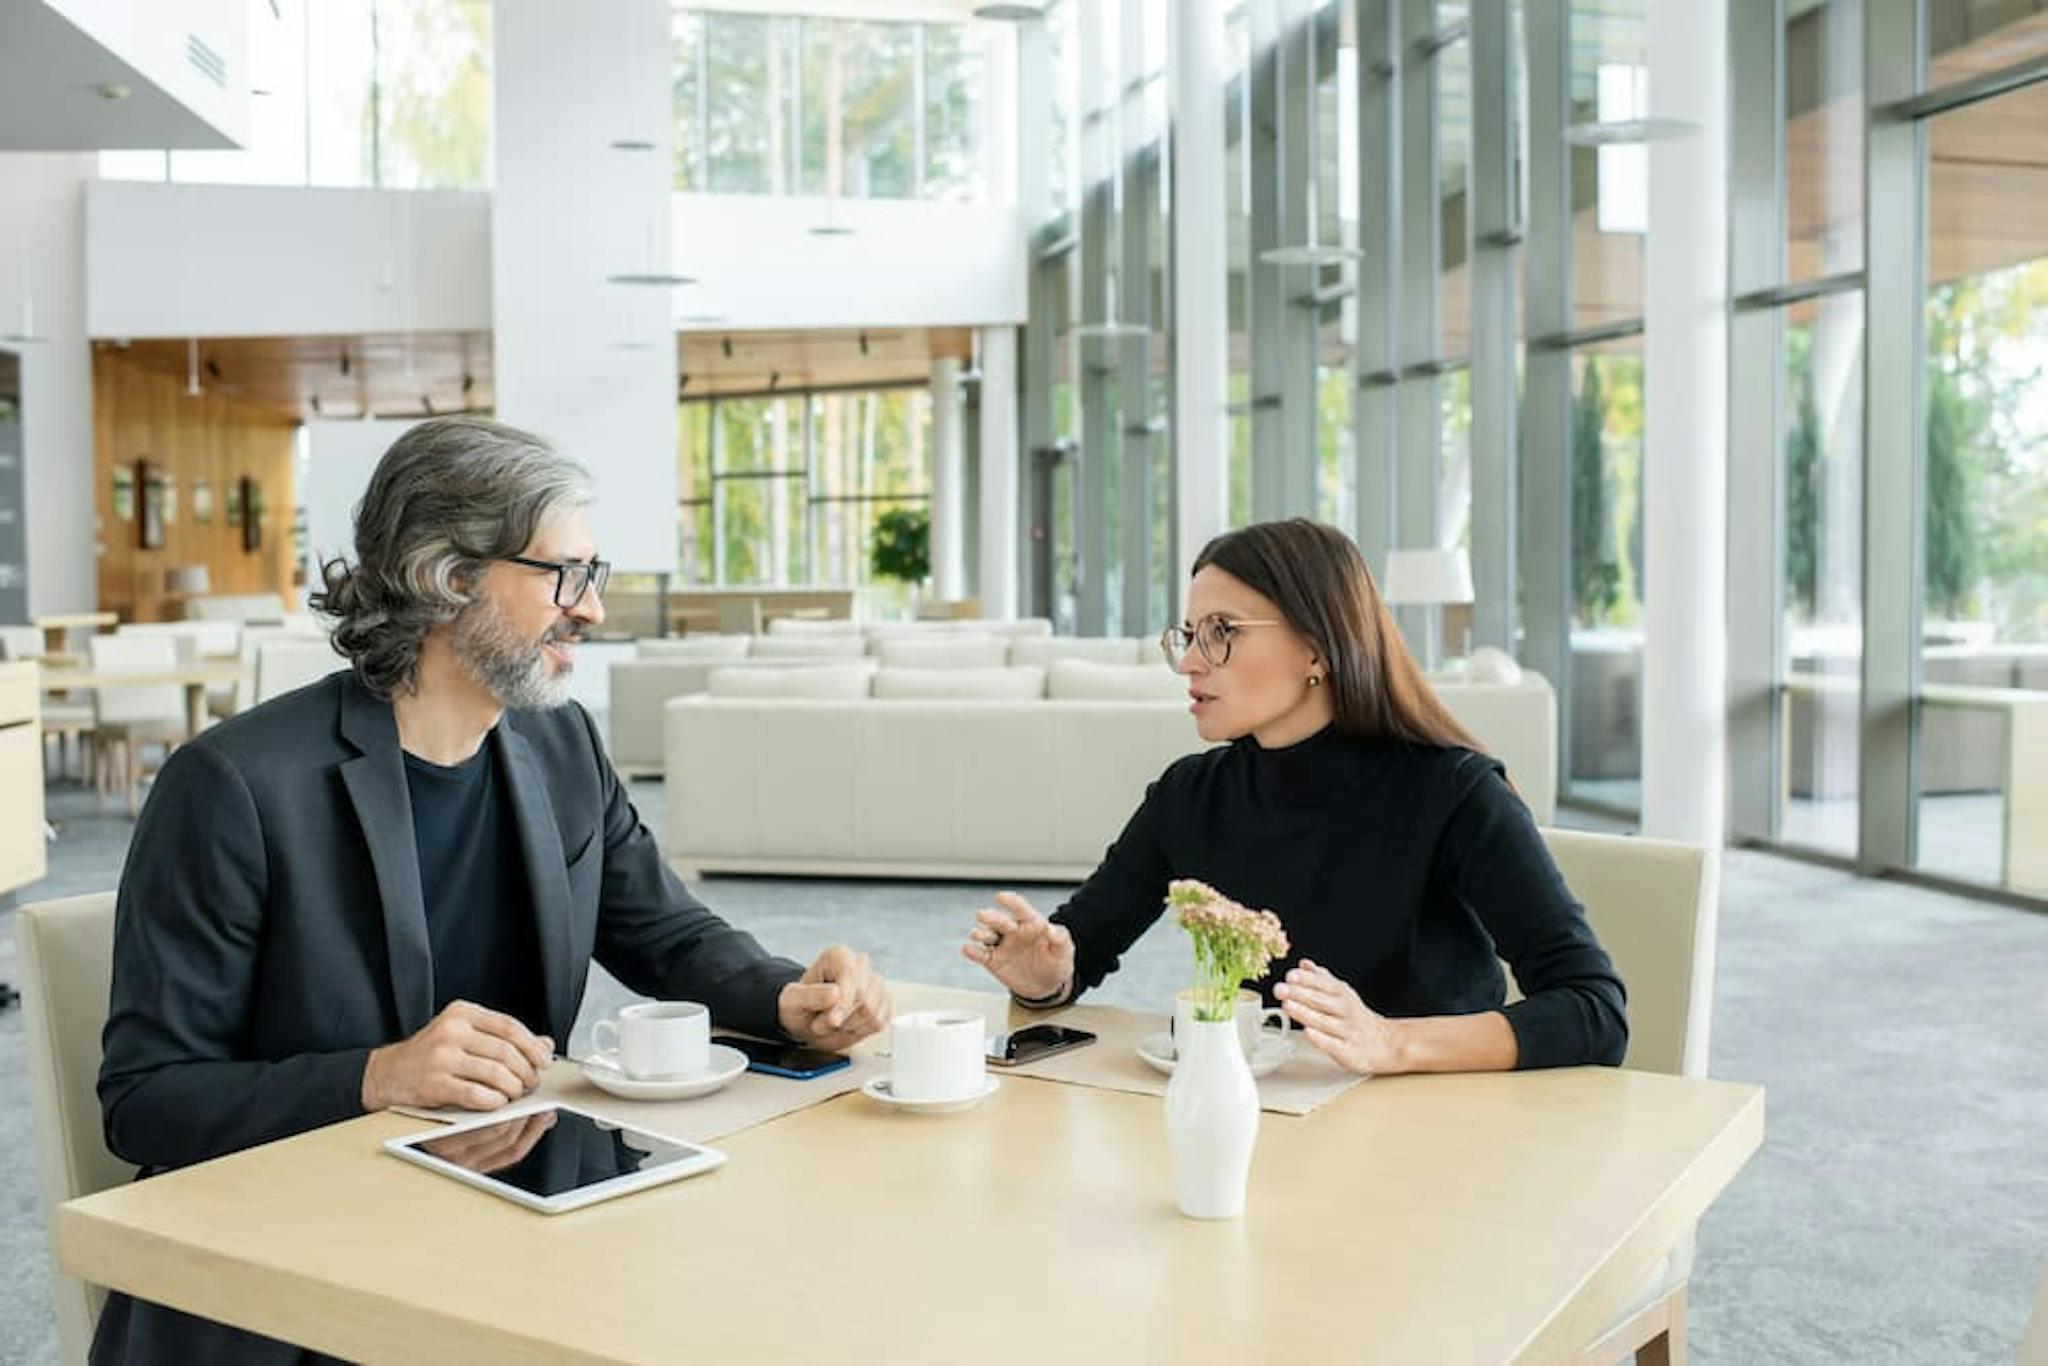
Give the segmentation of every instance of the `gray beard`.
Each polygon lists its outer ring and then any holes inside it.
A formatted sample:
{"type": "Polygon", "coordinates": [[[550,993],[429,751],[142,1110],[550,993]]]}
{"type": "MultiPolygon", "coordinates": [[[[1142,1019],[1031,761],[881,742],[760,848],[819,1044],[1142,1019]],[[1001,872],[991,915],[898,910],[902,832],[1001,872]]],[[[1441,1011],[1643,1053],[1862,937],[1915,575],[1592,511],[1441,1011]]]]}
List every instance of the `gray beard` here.
{"type": "Polygon", "coordinates": [[[522,637],[489,601],[479,599],[463,609],[454,621],[450,640],[456,659],[507,710],[543,710],[563,706],[570,698],[571,676],[567,670],[556,674],[542,650],[547,641],[563,639],[568,632],[553,630],[539,642],[522,637]]]}

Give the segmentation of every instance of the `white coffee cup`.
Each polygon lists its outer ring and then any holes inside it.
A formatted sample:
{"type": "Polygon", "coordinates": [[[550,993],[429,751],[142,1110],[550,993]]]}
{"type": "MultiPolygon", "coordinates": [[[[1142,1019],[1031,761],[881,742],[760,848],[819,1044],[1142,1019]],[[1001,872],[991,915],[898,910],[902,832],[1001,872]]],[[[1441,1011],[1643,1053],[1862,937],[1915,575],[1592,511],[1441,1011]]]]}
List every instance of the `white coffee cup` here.
{"type": "Polygon", "coordinates": [[[617,1064],[627,1075],[638,1080],[690,1076],[709,1070],[710,1016],[707,1006],[692,1002],[650,1002],[622,1008],[616,1020],[599,1020],[593,1027],[592,1040],[600,1055],[616,1052],[617,1064]]]}
{"type": "MultiPolygon", "coordinates": [[[[1247,1059],[1254,1058],[1261,1035],[1267,1032],[1270,1020],[1274,1033],[1284,1033],[1291,1023],[1280,1007],[1263,1007],[1259,993],[1246,989],[1238,991],[1235,1015],[1235,1025],[1240,1042],[1247,1059]]],[[[1195,993],[1193,989],[1184,989],[1176,994],[1172,1029],[1176,1036],[1194,1021],[1195,993]]]]}
{"type": "Polygon", "coordinates": [[[986,1021],[980,1013],[955,1009],[934,1009],[901,1014],[892,1019],[890,1093],[900,1101],[947,1101],[964,1099],[977,1094],[986,1082],[986,1021]]]}

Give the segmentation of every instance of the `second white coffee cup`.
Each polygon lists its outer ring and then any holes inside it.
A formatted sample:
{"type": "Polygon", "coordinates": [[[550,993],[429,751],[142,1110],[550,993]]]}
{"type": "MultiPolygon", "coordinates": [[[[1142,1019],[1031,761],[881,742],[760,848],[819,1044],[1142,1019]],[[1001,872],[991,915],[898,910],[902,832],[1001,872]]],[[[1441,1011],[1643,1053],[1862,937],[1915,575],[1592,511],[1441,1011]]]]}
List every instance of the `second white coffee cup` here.
{"type": "Polygon", "coordinates": [[[985,1018],[972,1011],[937,1009],[898,1014],[892,1021],[890,1094],[902,1101],[945,1101],[965,1099],[979,1092],[986,1081],[985,1018]]]}
{"type": "Polygon", "coordinates": [[[616,1020],[599,1020],[592,1028],[592,1041],[601,1055],[615,1048],[619,1065],[631,1078],[646,1079],[690,1076],[709,1070],[710,1015],[707,1006],[692,1002],[649,1002],[623,1008],[616,1020]]]}
{"type": "MultiPolygon", "coordinates": [[[[1247,1058],[1252,1058],[1262,1037],[1284,1035],[1291,1021],[1279,1007],[1263,1007],[1259,994],[1250,990],[1239,990],[1234,1016],[1237,1034],[1247,1058]]],[[[1173,1031],[1177,1035],[1194,1020],[1194,993],[1191,988],[1176,993],[1173,1031]]]]}

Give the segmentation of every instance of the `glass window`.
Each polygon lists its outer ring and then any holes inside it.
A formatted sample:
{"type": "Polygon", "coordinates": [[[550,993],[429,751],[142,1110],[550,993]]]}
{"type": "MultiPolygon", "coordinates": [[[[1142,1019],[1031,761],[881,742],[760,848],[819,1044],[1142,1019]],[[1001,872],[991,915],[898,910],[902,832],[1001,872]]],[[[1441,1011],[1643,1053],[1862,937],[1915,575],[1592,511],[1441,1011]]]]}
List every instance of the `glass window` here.
{"type": "Polygon", "coordinates": [[[1863,41],[1861,0],[1824,0],[1787,17],[1784,39],[1784,101],[1783,158],[1786,228],[1786,279],[1798,281],[1860,270],[1862,264],[1864,103],[1861,78],[1863,41]]]}
{"type": "Polygon", "coordinates": [[[1861,656],[1861,548],[1863,299],[1854,292],[1824,297],[1789,310],[1784,323],[1785,364],[1782,397],[1784,480],[1783,698],[1779,718],[1783,761],[1779,836],[1786,842],[1852,856],[1858,847],[1859,711],[1861,656]]]}
{"type": "Polygon", "coordinates": [[[306,59],[308,182],[315,186],[359,187],[374,184],[376,163],[368,130],[375,126],[373,95],[375,50],[372,38],[370,0],[323,0],[306,8],[306,59]]]}
{"type": "Polygon", "coordinates": [[[705,166],[706,82],[704,78],[704,17],[695,11],[677,10],[672,13],[671,37],[672,73],[673,145],[676,159],[674,189],[685,193],[707,189],[707,171],[705,166]]]}
{"type": "Polygon", "coordinates": [[[488,0],[376,0],[377,108],[376,151],[378,184],[391,188],[422,189],[475,187],[490,184],[492,8],[488,0]]]}
{"type": "Polygon", "coordinates": [[[2040,6],[2027,0],[1932,0],[1924,6],[1923,30],[1926,56],[1923,89],[1935,89],[2048,55],[2048,24],[2043,24],[2040,6]]]}
{"type": "MultiPolygon", "coordinates": [[[[1468,367],[1461,366],[1442,375],[1437,379],[1440,409],[1439,426],[1438,507],[1439,545],[1470,553],[1470,524],[1472,501],[1472,463],[1471,436],[1472,414],[1471,375],[1468,367]]],[[[1460,654],[1457,640],[1445,640],[1448,654],[1460,654]]]]}
{"type": "Polygon", "coordinates": [[[767,193],[785,189],[786,159],[777,152],[784,145],[791,93],[787,79],[785,50],[795,23],[791,20],[759,15],[714,12],[703,15],[701,94],[698,107],[702,120],[704,190],[723,193],[767,193]]]}
{"type": "MultiPolygon", "coordinates": [[[[189,183],[304,185],[307,180],[307,0],[281,0],[275,7],[266,0],[251,0],[248,19],[250,91],[249,146],[236,150],[170,152],[169,179],[189,183]]],[[[160,166],[152,179],[165,178],[160,166]]]]}
{"type": "Polygon", "coordinates": [[[814,397],[815,453],[807,490],[812,509],[813,581],[860,587],[862,610],[878,616],[901,615],[908,607],[910,588],[897,582],[875,579],[870,566],[875,519],[890,508],[928,506],[930,485],[930,393],[922,388],[847,394],[825,394],[814,397]]]}
{"type": "Polygon", "coordinates": [[[1642,572],[1643,370],[1640,338],[1575,351],[1572,360],[1574,399],[1570,441],[1571,489],[1569,515],[1571,606],[1569,685],[1571,716],[1567,784],[1576,796],[1623,809],[1640,807],[1642,635],[1642,572]]]}
{"type": "MultiPolygon", "coordinates": [[[[1573,144],[1569,149],[1572,228],[1572,328],[1579,330],[1643,315],[1641,241],[1647,210],[1647,149],[1643,145],[1592,147],[1573,144]]],[[[1569,21],[1570,44],[1569,121],[1574,127],[1632,119],[1647,115],[1647,58],[1644,0],[1572,0],[1569,21]]]]}
{"type": "Polygon", "coordinates": [[[979,149],[982,112],[980,97],[983,77],[980,46],[964,26],[924,24],[924,142],[923,197],[966,201],[981,198],[979,149]]]}
{"type": "MultiPolygon", "coordinates": [[[[1470,356],[1470,318],[1469,285],[1472,134],[1470,41],[1461,37],[1436,53],[1434,65],[1438,153],[1437,185],[1441,275],[1439,301],[1439,359],[1464,359],[1470,356]]],[[[1463,6],[1458,4],[1456,18],[1463,20],[1463,6]]]]}
{"type": "Polygon", "coordinates": [[[2014,176],[2014,161],[2035,160],[2048,137],[2048,86],[2039,85],[1928,120],[1926,361],[1923,382],[1926,429],[1922,698],[1918,732],[1919,866],[1972,881],[1996,884],[2006,881],[2005,840],[2044,838],[2041,829],[2008,832],[2010,714],[2004,703],[2048,691],[2048,364],[2048,222],[2024,207],[2025,179],[2014,176]]]}
{"type": "Polygon", "coordinates": [[[1052,127],[1048,145],[1050,209],[1054,217],[1072,211],[1078,203],[1078,167],[1077,140],[1080,123],[1077,18],[1080,0],[1062,0],[1049,10],[1046,20],[1051,80],[1051,103],[1052,127]]]}
{"type": "Polygon", "coordinates": [[[1316,405],[1317,459],[1316,517],[1344,529],[1356,525],[1356,463],[1354,459],[1352,345],[1342,321],[1347,308],[1333,304],[1325,306],[1317,337],[1316,405]]]}
{"type": "Polygon", "coordinates": [[[715,524],[713,519],[711,414],[714,406],[706,401],[679,405],[678,562],[682,582],[701,585],[715,581],[712,545],[715,524]]]}

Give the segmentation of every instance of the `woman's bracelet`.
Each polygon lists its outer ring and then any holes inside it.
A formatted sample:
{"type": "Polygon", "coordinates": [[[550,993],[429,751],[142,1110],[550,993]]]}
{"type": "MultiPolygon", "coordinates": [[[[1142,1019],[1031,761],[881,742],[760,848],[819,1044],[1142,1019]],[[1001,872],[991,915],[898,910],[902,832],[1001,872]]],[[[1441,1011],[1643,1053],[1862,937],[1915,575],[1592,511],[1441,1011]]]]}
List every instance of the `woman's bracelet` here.
{"type": "Polygon", "coordinates": [[[1012,991],[1012,998],[1018,1004],[1028,1009],[1049,1009],[1065,1004],[1072,999],[1076,979],[1071,974],[1066,982],[1050,994],[1037,998],[1028,998],[1012,991]]]}

